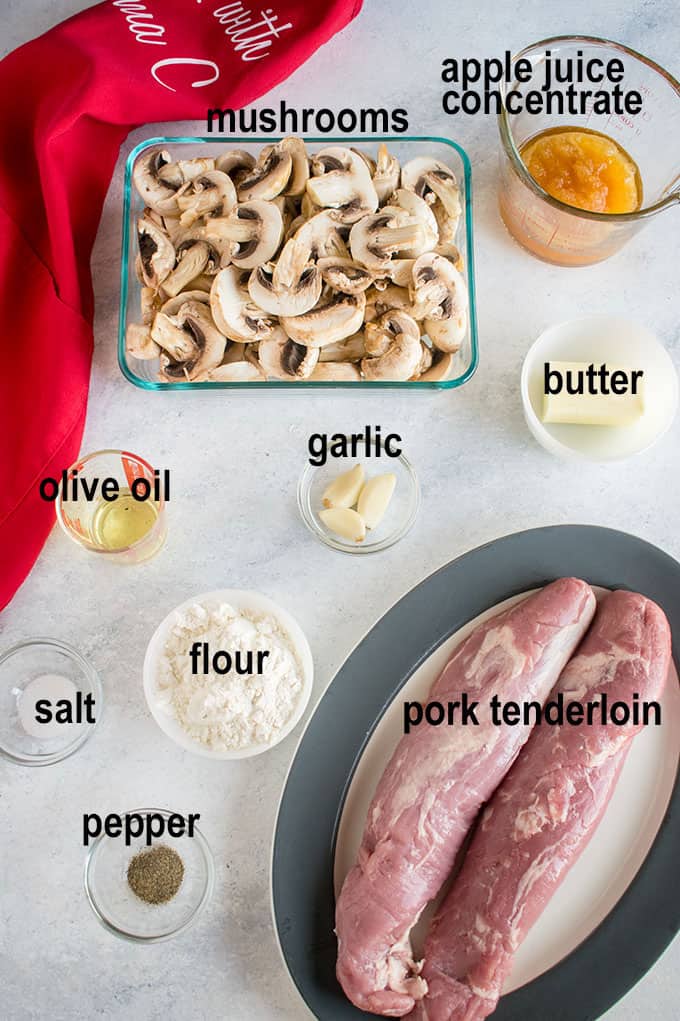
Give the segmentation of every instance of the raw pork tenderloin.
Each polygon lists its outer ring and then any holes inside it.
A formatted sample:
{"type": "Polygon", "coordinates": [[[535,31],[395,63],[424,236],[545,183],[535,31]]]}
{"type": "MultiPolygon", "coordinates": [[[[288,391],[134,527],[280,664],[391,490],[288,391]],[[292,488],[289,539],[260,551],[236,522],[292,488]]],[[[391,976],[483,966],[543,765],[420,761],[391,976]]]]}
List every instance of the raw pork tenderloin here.
{"type": "Polygon", "coordinates": [[[437,895],[478,812],[506,774],[530,733],[529,726],[493,726],[488,702],[495,693],[504,699],[544,701],[587,629],[595,612],[595,598],[588,584],[576,579],[560,579],[479,625],[458,647],[432,688],[428,700],[443,702],[461,700],[463,693],[481,704],[477,712],[479,725],[429,726],[426,722],[402,737],[379,783],[369,811],[357,862],[346,878],[335,909],[338,944],[337,976],[348,998],[361,1009],[393,1018],[408,1013],[427,988],[410,948],[410,932],[427,903],[437,895]]]}
{"type": "MultiPolygon", "coordinates": [[[[494,1011],[516,950],[595,831],[609,802],[633,738],[641,728],[631,723],[623,725],[594,723],[562,726],[538,725],[518,760],[484,812],[457,879],[434,920],[426,942],[423,974],[430,990],[409,1017],[411,1021],[481,1021],[494,1011]]],[[[618,700],[632,706],[634,692],[646,700],[659,700],[670,665],[671,637],[667,619],[658,606],[641,595],[619,591],[604,596],[589,634],[561,676],[554,693],[562,692],[565,699],[586,703],[606,693],[609,705],[618,700]]]]}

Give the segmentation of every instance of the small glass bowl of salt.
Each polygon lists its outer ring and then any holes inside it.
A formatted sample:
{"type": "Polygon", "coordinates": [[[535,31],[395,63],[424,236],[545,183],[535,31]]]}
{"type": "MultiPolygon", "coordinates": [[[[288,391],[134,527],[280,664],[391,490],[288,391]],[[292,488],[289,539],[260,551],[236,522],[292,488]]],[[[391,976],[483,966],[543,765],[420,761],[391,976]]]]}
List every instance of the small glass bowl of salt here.
{"type": "Polygon", "coordinates": [[[50,765],[69,757],[84,744],[97,725],[103,708],[102,686],[97,673],[78,651],[63,642],[45,637],[19,643],[0,654],[0,755],[19,765],[36,766],[50,765]]]}

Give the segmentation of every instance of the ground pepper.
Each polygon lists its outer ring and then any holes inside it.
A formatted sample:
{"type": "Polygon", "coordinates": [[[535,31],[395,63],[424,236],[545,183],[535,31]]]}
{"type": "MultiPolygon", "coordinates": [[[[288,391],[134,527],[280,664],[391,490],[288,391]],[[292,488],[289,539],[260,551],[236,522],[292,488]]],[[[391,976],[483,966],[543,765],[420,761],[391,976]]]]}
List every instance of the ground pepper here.
{"type": "Polygon", "coordinates": [[[164,845],[159,845],[134,855],[128,866],[127,873],[128,884],[137,897],[150,904],[156,905],[166,903],[175,896],[182,882],[184,874],[184,863],[176,851],[164,845]]]}

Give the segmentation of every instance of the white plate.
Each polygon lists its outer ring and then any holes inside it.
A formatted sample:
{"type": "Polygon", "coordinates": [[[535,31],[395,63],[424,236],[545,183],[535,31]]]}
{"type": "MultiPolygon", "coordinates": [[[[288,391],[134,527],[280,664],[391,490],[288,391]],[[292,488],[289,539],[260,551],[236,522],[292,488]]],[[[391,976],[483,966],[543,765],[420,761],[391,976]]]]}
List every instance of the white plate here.
{"type": "Polygon", "coordinates": [[[149,643],[143,664],[143,685],[146,701],[152,715],[161,730],[180,746],[199,755],[219,760],[248,758],[269,750],[282,741],[298,724],[310,699],[313,681],[313,661],[308,641],[296,620],[286,611],[273,601],[254,591],[224,589],[199,595],[185,601],[168,614],[157,628],[149,643]],[[155,682],[159,659],[170,628],[178,612],[182,612],[197,604],[212,608],[224,603],[228,604],[239,610],[268,615],[275,618],[291,642],[303,674],[303,689],[296,707],[290,719],[271,743],[256,745],[232,751],[219,751],[210,749],[200,742],[190,737],[176,720],[156,705],[155,682]]]}
{"type": "MultiPolygon", "coordinates": [[[[586,939],[619,901],[645,860],[664,817],[675,781],[680,751],[680,688],[674,666],[662,700],[662,726],[646,728],[635,738],[617,786],[598,830],[515,955],[514,966],[502,992],[510,992],[549,970],[586,939]]],[[[457,645],[482,621],[530,594],[526,593],[500,603],[471,621],[442,644],[409,679],[384,714],[365,749],[354,774],[341,817],[336,848],[334,880],[336,897],[347,873],[354,864],[361,839],[368,808],[378,782],[402,733],[404,700],[423,700],[457,645]]],[[[446,891],[424,913],[412,936],[416,954],[420,951],[433,912],[446,891]]]]}

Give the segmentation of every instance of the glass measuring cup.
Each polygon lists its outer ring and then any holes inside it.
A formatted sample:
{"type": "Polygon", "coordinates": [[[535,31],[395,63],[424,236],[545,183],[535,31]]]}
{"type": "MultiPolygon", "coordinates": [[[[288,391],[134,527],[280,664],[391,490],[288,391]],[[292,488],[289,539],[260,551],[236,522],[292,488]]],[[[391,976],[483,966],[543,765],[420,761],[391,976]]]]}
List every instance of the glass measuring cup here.
{"type": "MultiPolygon", "coordinates": [[[[644,100],[638,115],[595,114],[591,107],[584,116],[554,113],[510,114],[504,105],[498,120],[501,142],[499,203],[502,218],[511,235],[524,247],[540,258],[559,265],[578,266],[598,262],[614,254],[654,215],[680,201],[680,83],[652,61],[633,50],[609,40],[582,36],[548,38],[522,50],[513,59],[527,58],[532,64],[533,74],[530,82],[509,84],[508,89],[519,88],[523,94],[544,84],[546,50],[550,50],[554,58],[575,59],[580,49],[585,60],[619,58],[624,65],[623,90],[638,90],[644,100]],[[519,152],[527,141],[544,131],[561,127],[587,128],[608,136],[620,145],[636,163],[641,177],[643,193],[639,210],[624,214],[600,213],[577,209],[549,195],[528,173],[519,152]]],[[[569,84],[552,82],[551,89],[564,92],[569,84]]],[[[584,84],[582,88],[605,89],[608,83],[597,85],[584,84]]]]}
{"type": "Polygon", "coordinates": [[[138,563],[153,557],[163,545],[167,532],[164,509],[163,480],[144,459],[128,451],[108,449],[87,455],[71,466],[63,475],[56,504],[57,517],[60,524],[70,538],[87,550],[106,555],[117,563],[126,564],[138,563]],[[118,496],[112,500],[103,499],[102,485],[105,479],[115,479],[118,485],[118,496]],[[98,482],[95,499],[87,499],[82,481],[92,488],[95,478],[98,482]]]}

